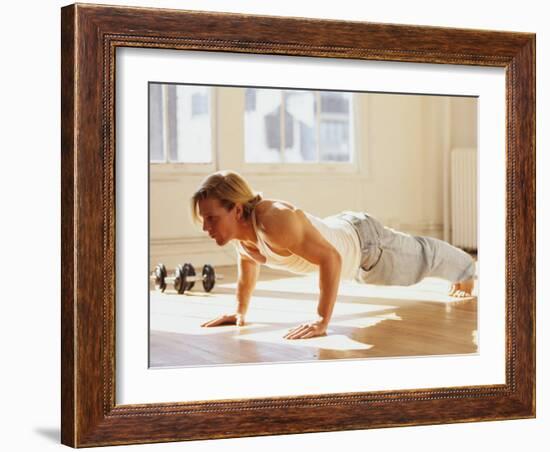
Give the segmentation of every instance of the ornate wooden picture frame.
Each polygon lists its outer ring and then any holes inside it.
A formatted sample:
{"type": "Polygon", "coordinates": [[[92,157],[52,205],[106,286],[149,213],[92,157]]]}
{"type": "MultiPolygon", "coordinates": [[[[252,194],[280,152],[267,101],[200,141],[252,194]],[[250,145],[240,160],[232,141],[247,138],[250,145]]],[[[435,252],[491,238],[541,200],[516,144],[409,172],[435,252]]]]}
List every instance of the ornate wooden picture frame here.
{"type": "Polygon", "coordinates": [[[76,4],[62,8],[62,410],[62,443],[78,447],[188,440],[492,420],[530,418],[535,416],[535,43],[534,34],[351,22],[76,4]],[[461,65],[505,68],[506,74],[506,317],[505,384],[491,385],[226,400],[129,405],[116,405],[115,276],[115,79],[116,49],[122,47],[205,51],[461,65]]]}

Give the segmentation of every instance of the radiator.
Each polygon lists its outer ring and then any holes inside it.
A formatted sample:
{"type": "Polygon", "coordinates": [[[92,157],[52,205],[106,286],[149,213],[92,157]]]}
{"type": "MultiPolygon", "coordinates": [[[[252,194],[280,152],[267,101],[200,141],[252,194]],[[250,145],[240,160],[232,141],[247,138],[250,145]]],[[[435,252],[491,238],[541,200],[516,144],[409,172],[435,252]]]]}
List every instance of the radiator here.
{"type": "Polygon", "coordinates": [[[475,149],[462,149],[453,149],[451,152],[451,243],[455,246],[470,251],[477,251],[477,245],[477,153],[475,149]]]}

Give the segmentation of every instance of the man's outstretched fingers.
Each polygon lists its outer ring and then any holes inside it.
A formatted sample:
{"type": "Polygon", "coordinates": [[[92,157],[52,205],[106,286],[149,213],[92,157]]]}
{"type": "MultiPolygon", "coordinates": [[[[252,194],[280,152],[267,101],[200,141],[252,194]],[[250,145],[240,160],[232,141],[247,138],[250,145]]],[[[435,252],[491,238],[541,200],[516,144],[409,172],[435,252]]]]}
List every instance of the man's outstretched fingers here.
{"type": "Polygon", "coordinates": [[[201,327],[210,327],[217,326],[219,323],[219,318],[212,320],[206,322],[201,325],[201,327]]]}
{"type": "Polygon", "coordinates": [[[319,322],[316,322],[308,324],[303,324],[293,329],[283,337],[286,339],[292,340],[297,339],[308,339],[314,337],[322,336],[326,336],[326,324],[319,322]]]}
{"type": "Polygon", "coordinates": [[[206,322],[200,326],[203,327],[212,327],[224,325],[229,324],[236,324],[237,320],[235,316],[229,315],[224,315],[217,318],[207,322],[206,322]]]}
{"type": "Polygon", "coordinates": [[[295,339],[300,337],[302,332],[306,330],[310,326],[306,325],[300,325],[292,330],[283,337],[286,339],[295,339]]]}
{"type": "MultiPolygon", "coordinates": [[[[301,339],[308,339],[314,337],[319,336],[315,330],[316,329],[312,329],[312,330],[308,332],[301,337],[301,339]]],[[[326,335],[326,333],[321,334],[324,335],[326,335]]]]}

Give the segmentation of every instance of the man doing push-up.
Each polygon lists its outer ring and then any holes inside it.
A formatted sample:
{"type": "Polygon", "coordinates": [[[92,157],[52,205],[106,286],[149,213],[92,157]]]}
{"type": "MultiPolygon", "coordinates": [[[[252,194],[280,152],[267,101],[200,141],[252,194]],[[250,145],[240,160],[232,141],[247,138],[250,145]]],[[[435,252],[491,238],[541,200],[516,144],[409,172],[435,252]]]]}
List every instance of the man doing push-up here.
{"type": "Polygon", "coordinates": [[[452,284],[450,295],[456,297],[470,297],[474,286],[475,263],[469,254],[443,241],[433,238],[406,234],[384,226],[367,213],[345,211],[333,216],[321,219],[306,212],[286,201],[261,198],[238,173],[221,170],[207,177],[192,196],[192,210],[195,220],[202,221],[202,228],[220,247],[233,240],[238,252],[237,306],[235,312],[221,316],[202,325],[208,327],[231,324],[241,326],[245,324],[246,315],[261,265],[301,274],[318,272],[320,291],[316,320],[293,328],[285,335],[285,339],[304,339],[325,335],[338,294],[339,284],[342,279],[352,279],[367,284],[408,286],[419,282],[426,277],[437,277],[449,280],[452,284]]]}

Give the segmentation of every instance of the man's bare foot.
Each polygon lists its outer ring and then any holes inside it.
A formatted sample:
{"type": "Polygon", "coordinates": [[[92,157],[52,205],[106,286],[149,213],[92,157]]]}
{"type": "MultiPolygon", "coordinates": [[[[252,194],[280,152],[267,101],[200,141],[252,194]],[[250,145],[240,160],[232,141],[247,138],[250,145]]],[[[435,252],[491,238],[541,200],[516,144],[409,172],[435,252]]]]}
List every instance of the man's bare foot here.
{"type": "Polygon", "coordinates": [[[449,295],[451,296],[460,298],[471,297],[474,284],[474,280],[472,279],[459,282],[453,284],[450,290],[449,295]]]}

